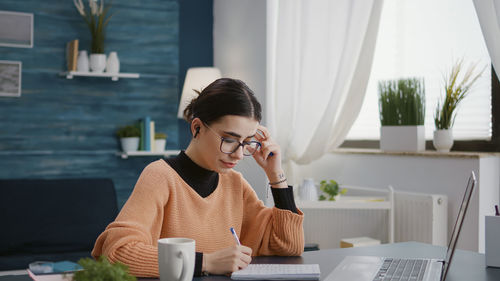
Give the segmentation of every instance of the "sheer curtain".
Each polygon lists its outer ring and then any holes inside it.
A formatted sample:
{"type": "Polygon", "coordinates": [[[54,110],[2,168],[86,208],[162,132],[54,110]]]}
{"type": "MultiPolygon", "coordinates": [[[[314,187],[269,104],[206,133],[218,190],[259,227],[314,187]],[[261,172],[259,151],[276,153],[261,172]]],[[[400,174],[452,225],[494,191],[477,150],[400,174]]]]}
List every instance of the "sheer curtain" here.
{"type": "Polygon", "coordinates": [[[496,70],[497,76],[500,75],[500,0],[473,0],[475,8],[480,24],[482,31],[488,50],[493,66],[496,70]]]}
{"type": "MultiPolygon", "coordinates": [[[[359,115],[345,139],[358,140],[368,139],[379,140],[380,124],[378,102],[378,81],[383,80],[412,77],[422,77],[425,81],[426,106],[425,127],[427,139],[432,140],[434,128],[434,115],[438,100],[444,96],[444,77],[457,59],[464,58],[465,66],[478,61],[478,70],[491,63],[491,61],[472,0],[421,0],[417,1],[385,0],[381,16],[372,69],[365,97],[359,115]]],[[[491,137],[491,68],[487,68],[471,89],[468,97],[461,102],[453,129],[454,140],[488,139],[491,137]]]]}
{"type": "Polygon", "coordinates": [[[268,55],[266,108],[269,128],[282,149],[284,162],[290,182],[293,183],[293,164],[307,164],[339,146],[343,141],[358,114],[362,104],[371,68],[383,0],[370,1],[360,0],[313,0],[309,1],[295,0],[269,0],[267,12],[268,29],[267,48],[268,55]]]}

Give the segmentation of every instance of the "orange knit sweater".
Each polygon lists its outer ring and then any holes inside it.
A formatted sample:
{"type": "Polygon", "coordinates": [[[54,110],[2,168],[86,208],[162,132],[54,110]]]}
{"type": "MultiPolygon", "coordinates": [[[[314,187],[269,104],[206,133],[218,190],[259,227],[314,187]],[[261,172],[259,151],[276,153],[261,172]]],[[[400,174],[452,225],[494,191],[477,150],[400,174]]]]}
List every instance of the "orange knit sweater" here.
{"type": "Polygon", "coordinates": [[[234,227],[243,245],[253,248],[253,255],[300,255],[304,248],[303,225],[303,215],[301,211],[297,214],[287,210],[265,207],[254,191],[238,172],[232,171],[220,175],[217,189],[204,199],[194,190],[162,159],[148,165],[141,174],[131,195],[117,217],[97,239],[92,254],[95,258],[104,254],[113,262],[118,261],[127,265],[131,274],[143,277],[159,277],[157,254],[157,240],[166,237],[187,237],[196,240],[196,251],[208,253],[234,245],[234,240],[229,229],[234,227]]]}

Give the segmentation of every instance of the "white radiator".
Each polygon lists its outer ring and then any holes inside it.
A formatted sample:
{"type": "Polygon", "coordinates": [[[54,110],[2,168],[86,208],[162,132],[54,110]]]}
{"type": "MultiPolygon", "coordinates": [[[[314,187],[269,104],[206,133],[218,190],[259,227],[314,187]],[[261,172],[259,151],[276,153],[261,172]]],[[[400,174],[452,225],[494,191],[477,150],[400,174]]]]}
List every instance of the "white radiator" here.
{"type": "Polygon", "coordinates": [[[447,242],[447,199],[445,195],[399,192],[394,192],[394,200],[393,204],[382,206],[383,202],[378,205],[377,200],[358,200],[352,201],[355,196],[384,199],[390,202],[390,192],[378,189],[360,187],[342,186],[348,189],[348,193],[337,202],[297,202],[298,206],[304,214],[304,231],[306,243],[317,243],[321,249],[338,248],[341,239],[346,238],[365,236],[381,240],[382,244],[390,241],[391,224],[390,207],[394,208],[393,238],[395,242],[415,241],[444,246],[447,242]]]}
{"type": "Polygon", "coordinates": [[[395,236],[395,242],[415,241],[429,243],[434,245],[447,246],[447,197],[444,195],[402,192],[395,192],[394,197],[395,236]]]}

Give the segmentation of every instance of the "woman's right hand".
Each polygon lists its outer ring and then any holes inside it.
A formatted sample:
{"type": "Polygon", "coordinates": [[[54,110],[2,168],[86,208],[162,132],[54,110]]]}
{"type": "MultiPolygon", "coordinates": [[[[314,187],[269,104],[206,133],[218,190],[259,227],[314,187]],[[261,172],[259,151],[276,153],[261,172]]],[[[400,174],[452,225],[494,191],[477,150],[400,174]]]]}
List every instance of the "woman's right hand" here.
{"type": "Polygon", "coordinates": [[[241,245],[237,245],[227,248],[208,254],[204,253],[203,258],[202,271],[207,272],[213,274],[224,274],[234,272],[247,267],[251,261],[251,257],[252,249],[248,247],[241,245]]]}

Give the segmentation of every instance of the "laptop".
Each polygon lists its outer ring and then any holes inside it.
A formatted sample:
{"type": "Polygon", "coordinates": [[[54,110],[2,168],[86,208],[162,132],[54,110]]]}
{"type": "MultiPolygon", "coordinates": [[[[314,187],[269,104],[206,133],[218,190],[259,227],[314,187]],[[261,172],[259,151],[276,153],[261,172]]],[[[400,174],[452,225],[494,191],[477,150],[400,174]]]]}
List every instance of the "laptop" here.
{"type": "Polygon", "coordinates": [[[405,280],[414,281],[445,281],[457,243],[460,232],[473,190],[476,185],[476,177],[473,170],[468,180],[466,189],[447,249],[445,259],[409,258],[398,258],[371,256],[346,256],[337,267],[326,277],[325,281],[342,281],[346,280],[367,281],[382,281],[397,280],[401,281],[405,280]]]}

